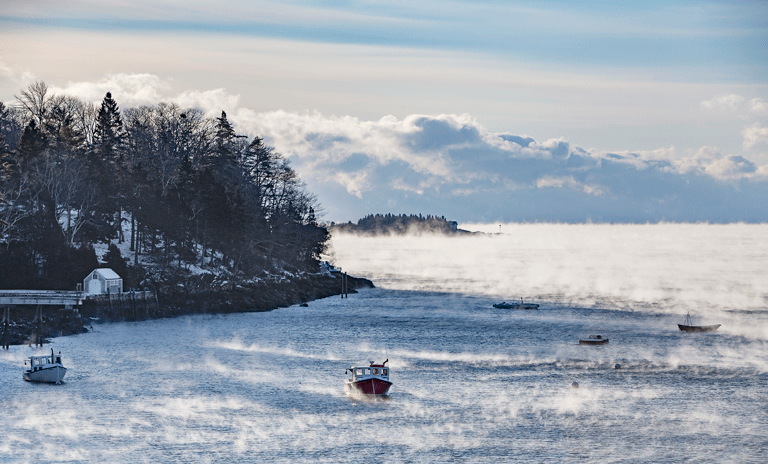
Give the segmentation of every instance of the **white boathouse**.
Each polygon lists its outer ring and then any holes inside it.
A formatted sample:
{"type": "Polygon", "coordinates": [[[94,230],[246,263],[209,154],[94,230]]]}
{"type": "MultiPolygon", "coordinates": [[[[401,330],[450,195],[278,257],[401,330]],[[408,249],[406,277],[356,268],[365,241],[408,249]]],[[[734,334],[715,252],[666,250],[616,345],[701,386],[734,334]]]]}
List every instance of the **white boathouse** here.
{"type": "Polygon", "coordinates": [[[111,269],[107,268],[100,268],[93,271],[84,279],[83,286],[84,294],[89,295],[114,294],[123,292],[123,280],[118,274],[111,269]]]}

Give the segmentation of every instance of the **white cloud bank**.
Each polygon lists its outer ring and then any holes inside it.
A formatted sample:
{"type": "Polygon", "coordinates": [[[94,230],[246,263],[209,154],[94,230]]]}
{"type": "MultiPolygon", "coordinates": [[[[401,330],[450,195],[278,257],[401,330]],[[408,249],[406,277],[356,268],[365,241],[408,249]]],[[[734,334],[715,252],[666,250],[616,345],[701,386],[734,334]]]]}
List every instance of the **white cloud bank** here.
{"type": "MultiPolygon", "coordinates": [[[[702,147],[695,151],[679,153],[674,146],[648,151],[599,152],[574,146],[559,137],[539,142],[528,136],[491,132],[469,114],[410,115],[400,119],[390,115],[374,120],[364,120],[351,116],[324,115],[318,112],[256,111],[240,106],[240,97],[222,89],[173,93],[173,83],[148,74],[113,74],[95,82],[72,83],[52,91],[74,95],[95,103],[109,90],[123,108],[172,100],[185,107],[199,107],[213,117],[225,109],[239,132],[262,137],[291,160],[298,173],[325,206],[330,220],[351,220],[373,212],[419,212],[444,215],[465,221],[524,220],[582,221],[587,220],[644,222],[649,221],[768,221],[768,212],[759,204],[768,204],[768,165],[760,165],[739,154],[724,154],[714,147],[702,147]]],[[[759,148],[768,142],[768,128],[759,121],[766,104],[730,93],[700,104],[704,111],[726,110],[751,116],[754,121],[742,131],[745,149],[759,148]]]]}

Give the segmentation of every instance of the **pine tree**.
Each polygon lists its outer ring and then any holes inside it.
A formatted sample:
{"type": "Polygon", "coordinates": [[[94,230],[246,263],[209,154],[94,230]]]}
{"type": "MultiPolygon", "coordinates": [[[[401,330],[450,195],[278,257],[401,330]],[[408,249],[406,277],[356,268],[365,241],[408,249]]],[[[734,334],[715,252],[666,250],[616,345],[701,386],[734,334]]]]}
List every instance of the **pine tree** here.
{"type": "Polygon", "coordinates": [[[4,104],[0,101],[0,179],[6,179],[10,174],[12,172],[15,165],[15,160],[13,159],[11,151],[7,143],[6,134],[6,121],[8,116],[8,112],[4,104]]]}
{"type": "Polygon", "coordinates": [[[209,166],[219,177],[228,178],[235,176],[238,170],[237,159],[234,149],[233,143],[235,139],[241,137],[236,134],[231,124],[227,119],[226,113],[223,110],[220,118],[216,118],[216,132],[214,140],[214,149],[209,166]]]}
{"type": "Polygon", "coordinates": [[[58,107],[53,109],[49,118],[46,122],[45,128],[50,140],[50,148],[62,156],[67,157],[75,155],[80,151],[84,144],[85,139],[82,133],[76,128],[72,115],[68,114],[63,108],[58,107]]]}
{"type": "Polygon", "coordinates": [[[0,100],[0,156],[8,152],[8,148],[5,133],[5,125],[4,123],[7,116],[7,110],[4,104],[0,100]]]}
{"type": "Polygon", "coordinates": [[[97,118],[94,136],[94,153],[99,160],[104,161],[111,161],[113,160],[122,161],[122,157],[126,136],[119,110],[116,102],[112,97],[110,92],[107,92],[105,97],[102,102],[97,118]]]}
{"type": "Polygon", "coordinates": [[[125,175],[122,164],[127,137],[116,101],[112,97],[111,93],[107,92],[97,116],[94,134],[94,143],[90,154],[89,171],[89,177],[91,181],[97,188],[101,202],[96,209],[95,225],[97,233],[108,237],[121,230],[121,219],[120,214],[122,207],[120,198],[125,196],[123,192],[125,175]]]}
{"type": "Polygon", "coordinates": [[[38,157],[44,151],[47,146],[47,140],[45,135],[32,118],[29,122],[22,135],[17,151],[21,158],[25,160],[32,160],[38,157]]]}

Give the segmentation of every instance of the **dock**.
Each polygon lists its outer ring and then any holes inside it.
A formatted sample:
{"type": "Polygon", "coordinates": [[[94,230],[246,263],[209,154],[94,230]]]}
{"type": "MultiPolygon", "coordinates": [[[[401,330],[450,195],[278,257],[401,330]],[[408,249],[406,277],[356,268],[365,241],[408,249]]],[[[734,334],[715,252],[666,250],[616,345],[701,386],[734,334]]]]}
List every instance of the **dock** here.
{"type": "Polygon", "coordinates": [[[27,305],[36,306],[35,320],[37,327],[34,338],[37,344],[42,345],[42,337],[39,336],[43,317],[42,314],[42,306],[63,306],[63,309],[70,310],[82,304],[84,297],[84,293],[80,291],[44,290],[0,290],[0,306],[4,307],[2,320],[0,322],[3,326],[2,349],[10,349],[7,340],[8,328],[10,321],[10,305],[27,305]]]}
{"type": "Polygon", "coordinates": [[[71,309],[75,306],[82,305],[84,297],[84,293],[80,291],[39,290],[0,290],[0,306],[15,305],[52,305],[63,306],[67,309],[71,309]]]}

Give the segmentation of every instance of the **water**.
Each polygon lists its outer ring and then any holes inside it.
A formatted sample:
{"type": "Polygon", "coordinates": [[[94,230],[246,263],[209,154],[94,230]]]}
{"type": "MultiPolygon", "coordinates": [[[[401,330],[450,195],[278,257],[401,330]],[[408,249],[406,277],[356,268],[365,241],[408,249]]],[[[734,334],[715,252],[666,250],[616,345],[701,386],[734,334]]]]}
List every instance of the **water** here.
{"type": "Polygon", "coordinates": [[[36,350],[19,346],[0,354],[3,420],[0,424],[0,460],[6,462],[416,462],[768,462],[768,282],[768,227],[691,225],[623,226],[503,225],[502,235],[447,239],[436,237],[334,238],[335,263],[351,273],[372,278],[379,287],[342,299],[336,297],[265,313],[201,316],[145,322],[96,325],[93,333],[54,339],[50,347],[62,352],[68,372],[63,386],[32,384],[21,381],[22,360],[36,350]],[[352,363],[389,359],[394,387],[388,400],[362,401],[343,396],[344,369],[352,363]],[[714,334],[683,334],[675,327],[689,310],[701,323],[722,323],[714,334]],[[539,311],[494,309],[492,303],[521,297],[542,304],[539,311]],[[578,346],[578,337],[595,333],[611,338],[608,346],[578,346]]]}

